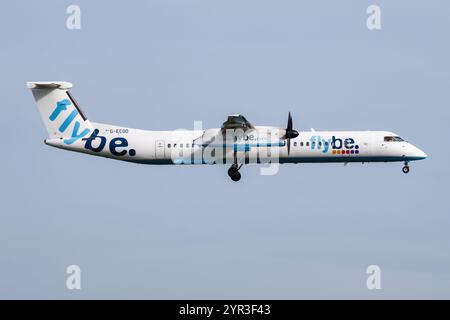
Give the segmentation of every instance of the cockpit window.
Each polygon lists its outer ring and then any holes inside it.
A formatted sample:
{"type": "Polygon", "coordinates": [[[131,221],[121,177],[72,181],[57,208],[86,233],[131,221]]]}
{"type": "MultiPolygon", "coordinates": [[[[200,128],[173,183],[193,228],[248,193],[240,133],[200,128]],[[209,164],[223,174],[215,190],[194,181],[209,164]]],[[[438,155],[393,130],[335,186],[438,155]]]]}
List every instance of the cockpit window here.
{"type": "Polygon", "coordinates": [[[404,141],[403,139],[397,136],[385,136],[384,139],[385,142],[400,142],[404,141]]]}

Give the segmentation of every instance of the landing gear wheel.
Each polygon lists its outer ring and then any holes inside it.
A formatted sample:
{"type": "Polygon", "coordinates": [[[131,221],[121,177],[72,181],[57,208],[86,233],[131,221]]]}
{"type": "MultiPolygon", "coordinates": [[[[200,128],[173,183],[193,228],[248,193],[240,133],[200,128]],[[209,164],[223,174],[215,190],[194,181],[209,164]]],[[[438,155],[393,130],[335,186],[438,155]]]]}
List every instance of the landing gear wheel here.
{"type": "Polygon", "coordinates": [[[409,166],[405,165],[402,169],[403,173],[407,174],[407,172],[408,174],[410,170],[409,166]]]}
{"type": "Polygon", "coordinates": [[[233,167],[232,167],[228,170],[228,174],[232,180],[236,182],[240,180],[241,179],[241,175],[237,168],[233,167]]]}

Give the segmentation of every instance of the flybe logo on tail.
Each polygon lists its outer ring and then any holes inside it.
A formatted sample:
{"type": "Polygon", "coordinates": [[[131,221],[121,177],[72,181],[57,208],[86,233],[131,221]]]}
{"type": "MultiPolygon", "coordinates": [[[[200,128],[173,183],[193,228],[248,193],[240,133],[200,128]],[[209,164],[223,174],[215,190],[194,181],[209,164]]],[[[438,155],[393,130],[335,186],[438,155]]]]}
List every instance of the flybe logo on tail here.
{"type": "MultiPolygon", "coordinates": [[[[107,143],[107,138],[99,135],[99,130],[95,129],[90,136],[86,137],[91,131],[89,128],[85,128],[83,131],[79,132],[81,123],[79,121],[75,121],[71,135],[69,138],[62,140],[65,144],[69,145],[80,139],[86,142],[85,143],[84,148],[91,151],[98,153],[103,151],[107,143]],[[92,142],[96,140],[96,144],[92,142]]],[[[133,149],[127,149],[128,145],[127,139],[120,137],[115,137],[109,141],[108,148],[110,153],[115,156],[122,156],[126,155],[135,156],[137,152],[133,149]]],[[[56,107],[49,117],[49,120],[53,122],[61,116],[63,112],[68,110],[68,106],[72,105],[71,101],[67,99],[62,100],[57,102],[56,107]]],[[[78,110],[74,108],[61,124],[58,129],[59,132],[64,133],[79,114],[78,110]]]]}
{"type": "MultiPolygon", "coordinates": [[[[69,145],[80,139],[85,136],[90,132],[90,129],[86,128],[79,133],[80,126],[80,122],[76,121],[72,130],[71,137],[63,140],[65,144],[69,145]]],[[[63,111],[67,111],[68,106],[72,105],[71,101],[67,99],[62,100],[57,102],[56,107],[49,117],[49,120],[53,122],[60,116],[63,111]]],[[[66,118],[62,123],[58,129],[60,133],[64,133],[79,113],[75,107],[70,114],[66,118]]]]}

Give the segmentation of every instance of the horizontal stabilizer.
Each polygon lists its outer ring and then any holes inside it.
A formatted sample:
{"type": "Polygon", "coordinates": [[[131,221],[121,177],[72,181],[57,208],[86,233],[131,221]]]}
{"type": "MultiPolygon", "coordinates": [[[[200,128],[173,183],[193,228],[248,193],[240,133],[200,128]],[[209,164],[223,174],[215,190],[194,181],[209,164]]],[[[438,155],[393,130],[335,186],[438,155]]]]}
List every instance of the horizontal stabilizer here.
{"type": "Polygon", "coordinates": [[[68,82],[55,81],[52,81],[48,82],[27,82],[27,87],[30,89],[57,89],[55,88],[62,89],[68,89],[72,88],[72,84],[68,82]]]}

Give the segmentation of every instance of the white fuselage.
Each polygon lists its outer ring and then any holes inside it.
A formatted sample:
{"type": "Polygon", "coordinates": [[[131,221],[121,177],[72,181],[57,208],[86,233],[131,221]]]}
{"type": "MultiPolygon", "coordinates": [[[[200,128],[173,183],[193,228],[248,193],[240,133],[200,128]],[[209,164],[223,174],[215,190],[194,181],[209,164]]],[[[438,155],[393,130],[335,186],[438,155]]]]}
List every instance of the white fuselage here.
{"type": "Polygon", "coordinates": [[[88,138],[80,139],[70,144],[66,144],[62,138],[45,139],[45,143],[55,147],[114,159],[146,164],[199,164],[232,163],[235,156],[243,163],[277,162],[282,163],[369,162],[408,161],[424,159],[427,154],[406,141],[391,141],[385,137],[397,137],[394,133],[383,131],[308,131],[300,132],[297,138],[291,139],[291,145],[289,155],[286,144],[286,140],[282,139],[283,129],[275,127],[257,127],[253,130],[247,131],[239,138],[231,141],[217,142],[207,141],[205,134],[212,136],[220,133],[220,129],[197,130],[153,131],[134,129],[91,122],[95,132],[88,138]],[[269,140],[266,133],[269,129],[272,133],[269,140]]]}

